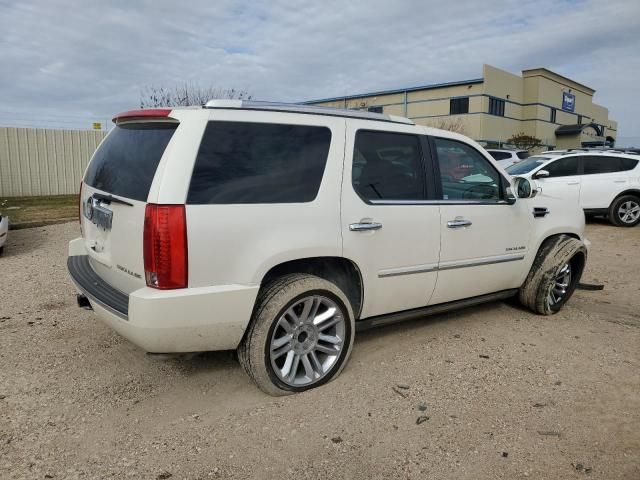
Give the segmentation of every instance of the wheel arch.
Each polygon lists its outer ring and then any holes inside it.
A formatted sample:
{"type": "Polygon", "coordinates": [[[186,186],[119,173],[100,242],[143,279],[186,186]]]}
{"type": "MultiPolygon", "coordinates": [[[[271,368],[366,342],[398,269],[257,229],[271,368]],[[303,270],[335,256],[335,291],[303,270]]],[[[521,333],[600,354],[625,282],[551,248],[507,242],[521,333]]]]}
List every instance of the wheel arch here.
{"type": "Polygon", "coordinates": [[[362,310],[364,294],[364,285],[361,272],[355,262],[344,257],[332,256],[323,256],[319,257],[307,257],[286,261],[273,266],[263,276],[260,283],[261,288],[268,284],[276,278],[293,273],[304,273],[311,274],[332,282],[342,290],[349,300],[356,320],[358,319],[362,310]]]}
{"type": "Polygon", "coordinates": [[[623,196],[627,195],[631,195],[636,197],[640,199],[640,189],[634,188],[630,189],[628,189],[619,193],[614,197],[610,203],[608,208],[612,208],[611,207],[616,200],[623,196]]]}
{"type": "MultiPolygon", "coordinates": [[[[539,245],[535,255],[537,257],[541,250],[548,242],[560,237],[565,236],[570,237],[583,242],[583,239],[577,234],[573,232],[563,232],[561,233],[556,233],[549,235],[545,238],[542,241],[539,245]]],[[[578,252],[581,256],[582,260],[582,268],[584,268],[586,261],[586,256],[584,252],[578,252]]]]}

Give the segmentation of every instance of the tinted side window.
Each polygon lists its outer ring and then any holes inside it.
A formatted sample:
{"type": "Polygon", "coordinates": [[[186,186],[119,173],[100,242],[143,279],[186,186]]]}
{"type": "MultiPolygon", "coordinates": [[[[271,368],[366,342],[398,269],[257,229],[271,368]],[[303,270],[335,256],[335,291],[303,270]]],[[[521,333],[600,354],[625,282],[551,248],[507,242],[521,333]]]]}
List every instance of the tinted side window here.
{"type": "Polygon", "coordinates": [[[421,159],[421,152],[419,138],[413,135],[370,131],[360,131],[356,133],[352,172],[352,179],[353,187],[360,197],[366,200],[420,200],[425,198],[425,182],[421,159]]]}
{"type": "Polygon", "coordinates": [[[522,159],[526,159],[530,157],[530,154],[526,151],[516,152],[517,157],[522,160],[522,159]]]}
{"type": "Polygon", "coordinates": [[[508,152],[502,152],[490,151],[489,153],[494,159],[498,160],[502,160],[511,158],[511,154],[508,152]]]}
{"type": "Polygon", "coordinates": [[[557,160],[546,165],[542,168],[550,173],[549,177],[558,177],[567,176],[578,175],[578,156],[573,156],[557,160]]]}
{"type": "Polygon", "coordinates": [[[146,201],[160,160],[167,146],[177,127],[176,123],[131,123],[116,126],[102,143],[95,153],[85,175],[84,182],[88,185],[111,194],[141,201],[146,201]]]}
{"type": "Polygon", "coordinates": [[[492,166],[488,160],[472,147],[462,142],[439,138],[435,138],[436,147],[441,179],[442,193],[442,199],[447,200],[500,200],[501,178],[499,174],[492,166]]]}
{"type": "Polygon", "coordinates": [[[326,164],[331,138],[331,131],[325,127],[237,122],[214,122],[209,122],[205,130],[196,160],[187,200],[188,204],[238,204],[311,202],[317,196],[326,164]]]}
{"type": "Polygon", "coordinates": [[[621,171],[621,163],[619,157],[591,156],[586,156],[583,161],[584,165],[584,175],[593,174],[600,174],[621,171]]]}

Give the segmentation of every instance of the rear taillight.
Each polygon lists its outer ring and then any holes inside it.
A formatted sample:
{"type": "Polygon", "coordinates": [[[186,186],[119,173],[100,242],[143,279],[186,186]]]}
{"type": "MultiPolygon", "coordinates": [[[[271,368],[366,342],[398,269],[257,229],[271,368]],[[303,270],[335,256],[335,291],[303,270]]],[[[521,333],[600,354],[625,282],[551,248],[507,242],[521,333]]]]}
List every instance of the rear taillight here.
{"type": "Polygon", "coordinates": [[[144,246],[144,263],[146,283],[150,287],[161,289],[171,289],[186,288],[188,281],[188,260],[186,222],[186,214],[184,205],[167,205],[147,204],[145,212],[143,248],[144,246]]]}

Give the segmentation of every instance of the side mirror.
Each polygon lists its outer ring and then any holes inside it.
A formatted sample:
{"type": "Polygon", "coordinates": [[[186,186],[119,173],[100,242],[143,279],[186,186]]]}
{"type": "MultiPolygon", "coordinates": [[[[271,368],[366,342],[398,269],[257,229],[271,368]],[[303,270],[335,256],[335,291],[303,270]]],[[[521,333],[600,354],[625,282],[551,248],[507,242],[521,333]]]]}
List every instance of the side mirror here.
{"type": "Polygon", "coordinates": [[[550,176],[550,172],[546,170],[542,169],[538,171],[533,175],[534,180],[535,179],[542,178],[546,178],[550,176]]]}
{"type": "Polygon", "coordinates": [[[538,192],[538,188],[533,181],[531,181],[524,177],[516,177],[513,184],[513,191],[515,191],[515,196],[518,198],[532,198],[536,196],[538,192]]]}

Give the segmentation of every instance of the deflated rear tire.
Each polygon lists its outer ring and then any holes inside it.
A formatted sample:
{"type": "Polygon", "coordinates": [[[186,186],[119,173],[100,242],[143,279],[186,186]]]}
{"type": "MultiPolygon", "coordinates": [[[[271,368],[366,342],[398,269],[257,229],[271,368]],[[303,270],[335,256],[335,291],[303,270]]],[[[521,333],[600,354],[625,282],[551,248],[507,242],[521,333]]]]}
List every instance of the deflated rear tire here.
{"type": "Polygon", "coordinates": [[[579,282],[585,265],[587,252],[582,241],[565,235],[559,235],[547,239],[541,246],[528,275],[519,292],[520,303],[541,315],[551,315],[557,313],[572,295],[579,282]]]}
{"type": "Polygon", "coordinates": [[[337,377],[346,364],[352,349],[355,332],[355,320],[349,301],[341,290],[334,284],[316,276],[305,274],[291,274],[279,278],[262,288],[255,306],[250,325],[238,349],[238,358],[244,369],[261,390],[270,395],[279,396],[304,391],[324,384],[337,377]]]}

